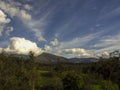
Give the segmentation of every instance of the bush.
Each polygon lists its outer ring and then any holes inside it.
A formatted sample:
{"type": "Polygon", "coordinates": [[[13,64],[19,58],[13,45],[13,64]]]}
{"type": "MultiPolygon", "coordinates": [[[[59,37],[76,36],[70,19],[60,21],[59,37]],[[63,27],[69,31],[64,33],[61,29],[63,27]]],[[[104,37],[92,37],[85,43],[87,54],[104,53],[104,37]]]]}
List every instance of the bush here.
{"type": "Polygon", "coordinates": [[[63,89],[66,90],[79,90],[83,87],[84,83],[82,77],[81,77],[77,74],[73,72],[71,73],[67,73],[63,79],[62,78],[63,85],[63,89]]]}

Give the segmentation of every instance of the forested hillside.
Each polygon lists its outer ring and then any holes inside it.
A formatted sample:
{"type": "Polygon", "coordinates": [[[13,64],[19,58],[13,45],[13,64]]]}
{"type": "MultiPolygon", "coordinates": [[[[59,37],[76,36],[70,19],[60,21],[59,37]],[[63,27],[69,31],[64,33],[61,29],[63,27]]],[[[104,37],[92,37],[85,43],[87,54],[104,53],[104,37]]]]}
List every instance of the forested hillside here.
{"type": "Polygon", "coordinates": [[[34,57],[33,53],[30,53],[29,58],[27,59],[15,57],[7,56],[3,54],[0,54],[0,90],[120,90],[120,62],[119,58],[110,58],[107,60],[101,59],[101,60],[97,62],[85,63],[81,64],[83,63],[58,63],[46,64],[38,62],[34,59],[34,57]]]}

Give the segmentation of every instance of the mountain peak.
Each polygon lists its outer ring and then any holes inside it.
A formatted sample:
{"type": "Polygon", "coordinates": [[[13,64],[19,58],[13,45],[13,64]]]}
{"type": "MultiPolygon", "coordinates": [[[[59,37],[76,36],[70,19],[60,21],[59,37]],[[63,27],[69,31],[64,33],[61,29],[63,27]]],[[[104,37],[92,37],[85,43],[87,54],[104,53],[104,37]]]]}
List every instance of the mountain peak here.
{"type": "Polygon", "coordinates": [[[41,63],[57,63],[68,62],[68,59],[60,56],[55,55],[48,53],[42,53],[42,54],[36,57],[36,60],[41,63]]]}

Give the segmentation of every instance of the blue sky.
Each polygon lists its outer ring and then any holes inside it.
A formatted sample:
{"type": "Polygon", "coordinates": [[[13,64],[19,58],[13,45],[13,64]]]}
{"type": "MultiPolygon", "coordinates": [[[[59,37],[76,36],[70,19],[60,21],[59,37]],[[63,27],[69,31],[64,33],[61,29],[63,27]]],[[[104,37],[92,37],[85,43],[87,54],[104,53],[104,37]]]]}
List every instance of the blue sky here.
{"type": "Polygon", "coordinates": [[[0,30],[1,33],[0,38],[0,46],[1,48],[5,48],[9,46],[10,38],[15,37],[24,38],[31,41],[36,43],[38,47],[39,47],[44,51],[60,55],[67,57],[70,57],[81,56],[79,57],[91,55],[92,57],[91,53],[98,54],[109,52],[119,49],[120,41],[120,0],[0,0],[0,10],[6,15],[5,19],[10,19],[10,21],[5,23],[1,22],[0,25],[1,28],[4,23],[4,28],[0,30]]]}

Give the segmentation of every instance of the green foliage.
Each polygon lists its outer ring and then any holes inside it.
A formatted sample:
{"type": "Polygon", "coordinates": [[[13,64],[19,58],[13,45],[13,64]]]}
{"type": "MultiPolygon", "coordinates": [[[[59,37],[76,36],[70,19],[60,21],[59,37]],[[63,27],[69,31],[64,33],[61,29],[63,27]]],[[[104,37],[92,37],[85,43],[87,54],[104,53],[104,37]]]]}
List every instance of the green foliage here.
{"type": "Polygon", "coordinates": [[[79,75],[74,72],[70,72],[72,73],[67,73],[63,79],[62,78],[63,84],[63,89],[66,90],[79,90],[83,87],[84,81],[83,83],[83,78],[79,76],[79,75]]]}
{"type": "Polygon", "coordinates": [[[111,81],[107,81],[105,80],[101,82],[101,88],[104,90],[119,90],[119,88],[117,84],[113,84],[111,81]]]}
{"type": "Polygon", "coordinates": [[[100,62],[91,63],[83,64],[61,63],[55,64],[42,64],[38,62],[35,61],[34,55],[31,51],[29,58],[27,59],[17,57],[7,56],[9,55],[4,55],[4,53],[0,54],[0,90],[32,90],[33,86],[34,88],[34,90],[119,90],[120,86],[120,63],[119,59],[115,57],[113,58],[111,58],[105,61],[101,60],[100,62]]]}
{"type": "Polygon", "coordinates": [[[104,90],[100,88],[102,87],[99,85],[91,85],[90,88],[90,90],[104,90]]]}

